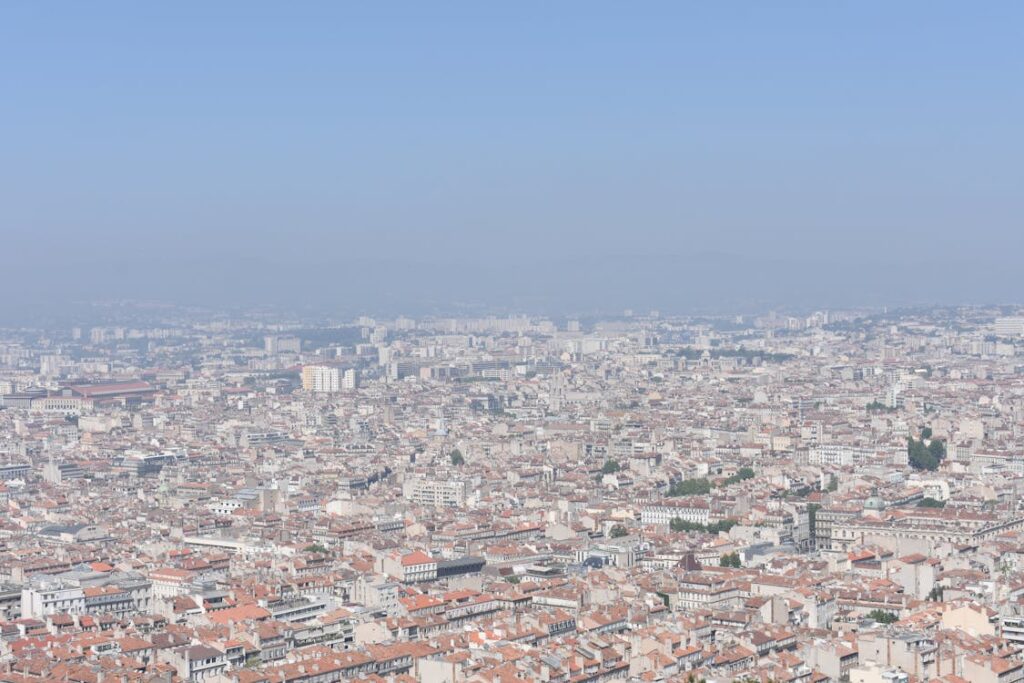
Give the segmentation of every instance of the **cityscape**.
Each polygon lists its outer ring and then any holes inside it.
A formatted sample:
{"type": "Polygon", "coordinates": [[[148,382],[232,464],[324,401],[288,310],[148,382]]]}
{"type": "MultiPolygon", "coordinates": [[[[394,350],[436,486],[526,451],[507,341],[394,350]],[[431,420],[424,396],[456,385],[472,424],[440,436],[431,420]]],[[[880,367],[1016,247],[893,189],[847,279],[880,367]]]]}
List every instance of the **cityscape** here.
{"type": "Polygon", "coordinates": [[[409,1],[283,0],[0,0],[0,683],[1024,683],[1024,2],[736,0],[409,1]]]}
{"type": "Polygon", "coordinates": [[[0,338],[0,642],[1,680],[136,681],[575,681],[1010,682],[1024,678],[1024,510],[1020,502],[1024,471],[1024,314],[1003,307],[685,317],[631,311],[582,319],[527,317],[357,319],[330,324],[124,305],[141,325],[4,330],[0,338]]]}

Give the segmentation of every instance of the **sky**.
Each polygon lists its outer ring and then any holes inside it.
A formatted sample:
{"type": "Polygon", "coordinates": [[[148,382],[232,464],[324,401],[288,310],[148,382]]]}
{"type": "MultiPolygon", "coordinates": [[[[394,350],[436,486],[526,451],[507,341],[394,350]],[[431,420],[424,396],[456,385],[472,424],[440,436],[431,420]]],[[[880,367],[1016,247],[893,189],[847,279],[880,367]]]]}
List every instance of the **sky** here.
{"type": "Polygon", "coordinates": [[[1024,280],[1019,274],[1024,233],[1024,2],[902,2],[289,2],[178,0],[163,3],[8,0],[0,4],[0,271],[5,276],[0,311],[71,307],[96,298],[133,298],[233,306],[266,304],[341,312],[446,312],[467,307],[563,313],[654,308],[667,312],[732,312],[787,307],[1024,302],[1024,280]]]}

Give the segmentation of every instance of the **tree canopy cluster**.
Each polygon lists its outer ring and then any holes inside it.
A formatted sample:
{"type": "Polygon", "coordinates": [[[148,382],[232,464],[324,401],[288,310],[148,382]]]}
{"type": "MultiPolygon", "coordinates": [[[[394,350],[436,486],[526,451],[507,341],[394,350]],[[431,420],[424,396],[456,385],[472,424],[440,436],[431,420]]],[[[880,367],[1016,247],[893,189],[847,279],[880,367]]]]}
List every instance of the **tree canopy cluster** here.
{"type": "Polygon", "coordinates": [[[721,556],[720,561],[720,566],[725,567],[740,568],[743,566],[738,552],[732,552],[721,556]]]}
{"type": "MultiPolygon", "coordinates": [[[[709,494],[714,487],[709,479],[703,477],[671,483],[667,495],[671,497],[703,495],[709,494]]],[[[722,481],[722,486],[728,486],[754,477],[756,472],[750,467],[744,466],[739,469],[736,474],[730,476],[722,481]]]]}
{"type": "Polygon", "coordinates": [[[907,445],[908,461],[912,468],[920,470],[936,470],[946,455],[945,443],[938,439],[933,439],[926,445],[925,438],[917,439],[908,436],[907,445]]]}
{"type": "Polygon", "coordinates": [[[729,477],[724,480],[724,485],[728,486],[745,480],[754,478],[755,474],[753,469],[745,466],[740,468],[737,473],[729,477]]]}
{"type": "Polygon", "coordinates": [[[710,481],[706,478],[698,478],[679,481],[671,484],[667,495],[671,497],[699,495],[706,495],[710,493],[712,489],[710,481]]]}
{"type": "Polygon", "coordinates": [[[602,474],[612,474],[620,471],[621,467],[616,460],[608,459],[610,460],[606,460],[601,470],[602,474]]]}
{"type": "Polygon", "coordinates": [[[880,609],[874,609],[866,615],[871,619],[880,624],[890,624],[898,621],[899,617],[894,613],[880,609]]]}
{"type": "Polygon", "coordinates": [[[716,534],[720,532],[728,532],[731,528],[737,524],[736,520],[728,519],[706,525],[694,522],[690,522],[677,517],[671,520],[670,525],[671,530],[676,532],[685,531],[697,531],[716,534]]]}

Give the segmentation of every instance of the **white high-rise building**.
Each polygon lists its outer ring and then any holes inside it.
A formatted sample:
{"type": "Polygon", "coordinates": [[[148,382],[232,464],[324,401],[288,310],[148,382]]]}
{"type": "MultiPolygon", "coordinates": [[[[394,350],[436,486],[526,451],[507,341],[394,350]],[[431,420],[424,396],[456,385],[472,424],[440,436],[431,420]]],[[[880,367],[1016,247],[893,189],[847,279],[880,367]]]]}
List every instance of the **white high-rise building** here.
{"type": "Polygon", "coordinates": [[[332,393],[340,390],[340,378],[339,369],[322,366],[305,366],[302,371],[302,385],[305,390],[317,393],[332,393]]]}
{"type": "Polygon", "coordinates": [[[1004,317],[996,318],[994,326],[995,334],[999,336],[1019,336],[1024,335],[1024,317],[1014,316],[1012,317],[1004,317]]]}
{"type": "Polygon", "coordinates": [[[349,368],[343,373],[342,380],[342,389],[345,391],[351,391],[356,389],[358,385],[358,378],[355,369],[349,368]]]}
{"type": "Polygon", "coordinates": [[[264,349],[267,354],[290,353],[301,353],[301,339],[297,337],[289,336],[269,335],[264,338],[264,349]]]}
{"type": "Polygon", "coordinates": [[[466,502],[466,482],[460,480],[418,479],[407,480],[403,485],[403,496],[408,500],[420,505],[427,505],[439,507],[463,507],[466,502]]]}

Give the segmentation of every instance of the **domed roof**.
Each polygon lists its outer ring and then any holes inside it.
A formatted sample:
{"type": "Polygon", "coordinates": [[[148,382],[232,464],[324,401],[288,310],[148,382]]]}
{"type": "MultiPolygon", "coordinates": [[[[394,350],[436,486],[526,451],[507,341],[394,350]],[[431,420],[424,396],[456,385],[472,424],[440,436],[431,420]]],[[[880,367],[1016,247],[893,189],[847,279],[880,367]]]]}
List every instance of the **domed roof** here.
{"type": "Polygon", "coordinates": [[[880,511],[885,509],[886,505],[884,499],[877,495],[877,489],[872,491],[872,495],[865,500],[864,507],[865,510],[871,510],[880,511]]]}

